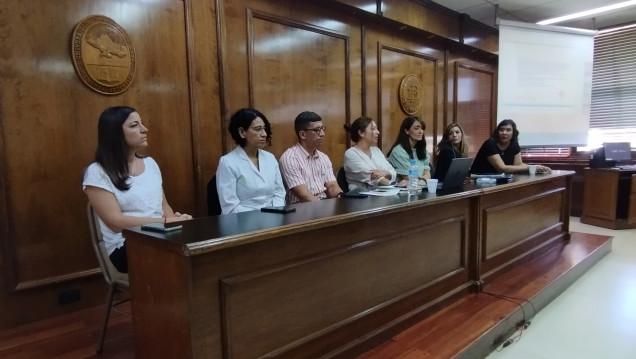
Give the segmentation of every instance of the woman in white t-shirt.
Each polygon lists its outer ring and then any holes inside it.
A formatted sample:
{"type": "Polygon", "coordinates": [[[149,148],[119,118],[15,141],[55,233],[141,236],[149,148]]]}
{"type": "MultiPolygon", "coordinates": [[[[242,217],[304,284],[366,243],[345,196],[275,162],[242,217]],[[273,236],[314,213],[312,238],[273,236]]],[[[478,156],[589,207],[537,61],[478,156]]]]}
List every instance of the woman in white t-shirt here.
{"type": "MultiPolygon", "coordinates": [[[[344,159],[344,169],[346,177],[350,190],[358,188],[370,188],[379,185],[388,185],[395,182],[397,178],[395,170],[387,160],[382,152],[377,146],[378,137],[380,133],[375,123],[372,119],[363,116],[355,120],[350,126],[346,125],[344,127],[356,144],[345,152],[344,159]]],[[[406,183],[406,181],[402,181],[401,185],[406,183]]]]}
{"type": "Polygon", "coordinates": [[[107,108],[100,116],[98,124],[98,143],[95,162],[88,166],[84,174],[83,188],[93,209],[99,218],[100,227],[105,245],[112,263],[122,273],[128,273],[125,240],[121,233],[123,229],[155,222],[165,223],[191,219],[191,215],[174,212],[168,203],[163,192],[161,173],[157,164],[152,158],[138,154],[137,151],[146,147],[148,130],[143,124],[139,115],[133,108],[122,106],[107,108]]]}

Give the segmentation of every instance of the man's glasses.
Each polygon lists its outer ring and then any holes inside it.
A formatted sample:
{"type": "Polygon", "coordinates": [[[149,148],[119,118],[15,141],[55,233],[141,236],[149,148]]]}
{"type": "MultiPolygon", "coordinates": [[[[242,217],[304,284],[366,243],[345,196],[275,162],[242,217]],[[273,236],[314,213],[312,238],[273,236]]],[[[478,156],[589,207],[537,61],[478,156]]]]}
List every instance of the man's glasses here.
{"type": "Polygon", "coordinates": [[[303,131],[312,131],[316,133],[316,134],[320,134],[321,132],[325,132],[326,130],[326,126],[323,126],[319,127],[310,129],[306,129],[303,131]]]}

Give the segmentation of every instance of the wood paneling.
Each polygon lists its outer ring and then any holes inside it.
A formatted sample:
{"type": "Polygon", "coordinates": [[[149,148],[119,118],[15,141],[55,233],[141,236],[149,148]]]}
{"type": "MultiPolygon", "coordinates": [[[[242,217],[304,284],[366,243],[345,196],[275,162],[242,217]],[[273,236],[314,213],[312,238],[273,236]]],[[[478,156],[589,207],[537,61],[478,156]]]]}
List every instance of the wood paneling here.
{"type": "Polygon", "coordinates": [[[415,198],[403,196],[373,197],[362,200],[332,199],[296,205],[297,211],[284,216],[249,212],[212,217],[186,222],[181,231],[163,235],[132,229],[127,231],[133,312],[135,316],[136,349],[139,358],[183,357],[185,352],[192,357],[247,358],[259,357],[280,358],[350,357],[347,353],[376,343],[462,297],[472,289],[479,290],[482,278],[491,281],[511,267],[535,257],[568,238],[569,222],[561,216],[566,214],[571,172],[556,172],[545,176],[517,176],[514,183],[483,189],[469,184],[464,192],[442,196],[422,192],[415,198]],[[527,219],[534,222],[527,231],[509,240],[502,236],[516,231],[523,219],[513,218],[518,208],[535,208],[527,219]],[[496,254],[483,260],[480,254],[489,254],[491,246],[498,246],[496,254]],[[188,327],[175,332],[170,323],[180,326],[187,322],[188,327]]]}
{"type": "Polygon", "coordinates": [[[430,44],[424,39],[407,32],[398,36],[390,26],[380,26],[370,25],[366,28],[365,35],[366,88],[368,94],[367,99],[367,115],[377,121],[381,133],[379,143],[384,153],[388,152],[396,138],[400,126],[407,114],[401,109],[398,93],[401,80],[408,74],[416,74],[422,83],[421,108],[417,115],[426,123],[425,137],[428,151],[432,153],[434,145],[438,139],[435,134],[442,119],[445,107],[444,99],[445,83],[445,54],[438,43],[430,44]]]}
{"type": "Polygon", "coordinates": [[[134,1],[86,1],[68,0],[54,4],[39,0],[24,2],[4,0],[0,5],[2,17],[1,25],[3,54],[0,63],[2,85],[0,113],[3,135],[2,149],[3,201],[8,220],[3,229],[3,286],[6,294],[0,296],[0,328],[34,318],[59,313],[95,304],[96,298],[101,298],[103,285],[96,269],[97,264],[88,239],[89,233],[84,210],[86,198],[81,189],[83,170],[93,161],[96,145],[98,116],[107,106],[128,105],[136,108],[149,129],[149,146],[145,153],[156,159],[162,169],[165,193],[174,209],[191,213],[195,211],[192,135],[185,35],[184,1],[156,1],[149,7],[147,3],[134,1]],[[121,95],[107,96],[96,93],[81,82],[74,71],[70,55],[70,36],[76,23],[92,14],[100,14],[111,18],[125,29],[135,47],[138,61],[136,75],[129,89],[121,95]],[[79,289],[80,301],[68,306],[59,306],[57,294],[66,289],[79,289]],[[10,294],[15,289],[24,289],[26,294],[10,294]],[[79,279],[88,276],[89,280],[79,279]]]}
{"type": "Polygon", "coordinates": [[[207,183],[215,173],[219,159],[223,153],[222,136],[219,135],[225,131],[221,117],[220,83],[218,53],[219,28],[221,24],[217,22],[215,1],[207,1],[185,0],[187,54],[191,117],[192,127],[192,146],[195,178],[193,180],[196,210],[193,214],[198,215],[207,214],[206,193],[207,183]]]}
{"type": "MultiPolygon", "coordinates": [[[[467,296],[395,336],[357,358],[364,359],[412,358],[415,353],[421,354],[421,358],[482,358],[491,352],[497,337],[505,333],[515,324],[525,317],[517,304],[483,293],[467,296]]],[[[94,355],[95,340],[98,335],[103,306],[97,306],[89,309],[0,332],[0,358],[35,358],[48,357],[125,359],[134,358],[134,347],[132,329],[132,318],[116,312],[111,313],[104,355],[94,355]]],[[[562,291],[611,250],[612,237],[572,232],[572,240],[552,249],[547,254],[509,272],[484,288],[488,292],[532,300],[534,306],[538,309],[562,291]]],[[[119,308],[130,314],[130,301],[119,308]]],[[[349,353],[348,358],[356,357],[354,353],[349,353]]],[[[527,303],[526,310],[532,310],[527,303]]]]}
{"type": "Polygon", "coordinates": [[[488,188],[481,199],[480,208],[482,212],[481,233],[480,273],[482,280],[490,281],[513,263],[522,260],[526,260],[534,257],[567,237],[566,229],[569,225],[570,180],[565,178],[553,181],[536,183],[529,186],[522,186],[513,191],[499,191],[495,188],[488,188]],[[498,223],[506,223],[510,225],[509,230],[502,230],[498,223]]]}
{"type": "MultiPolygon", "coordinates": [[[[293,124],[295,118],[301,111],[313,111],[320,115],[328,129],[321,150],[331,158],[335,169],[341,166],[344,152],[348,147],[347,137],[342,126],[350,121],[352,114],[359,114],[361,91],[360,42],[360,28],[353,19],[331,13],[320,7],[285,3],[283,8],[280,4],[255,1],[223,2],[223,14],[227,29],[227,41],[223,57],[227,74],[224,78],[231,78],[232,82],[225,82],[224,96],[228,113],[224,117],[227,121],[232,113],[241,107],[252,106],[264,113],[272,124],[273,146],[269,149],[277,158],[297,141],[293,124]]],[[[226,152],[236,146],[225,130],[226,152]]]]}
{"type": "Polygon", "coordinates": [[[461,42],[467,45],[493,54],[497,54],[499,50],[498,37],[498,31],[482,23],[467,16],[461,18],[461,24],[462,34],[461,42]]]}
{"type": "MultiPolygon", "coordinates": [[[[309,110],[318,113],[323,119],[323,124],[328,127],[328,134],[323,142],[321,150],[335,159],[346,150],[346,135],[341,129],[344,119],[348,118],[351,111],[350,104],[349,38],[331,30],[276,17],[262,13],[249,11],[248,16],[248,51],[250,102],[257,108],[262,109],[272,125],[272,131],[277,135],[270,150],[278,157],[288,148],[298,142],[293,125],[296,114],[309,110]]],[[[340,167],[337,161],[335,167],[340,167]]]]}
{"type": "MultiPolygon", "coordinates": [[[[399,234],[374,232],[363,236],[367,240],[359,244],[324,252],[297,260],[241,273],[221,279],[224,321],[227,338],[228,357],[239,359],[259,357],[267,353],[272,355],[288,346],[296,347],[322,336],[324,331],[343,327],[362,315],[368,315],[377,308],[385,307],[405,293],[413,292],[465,270],[467,240],[464,236],[466,221],[462,216],[439,223],[418,225],[399,234]],[[330,293],[327,298],[323,293],[330,293]]],[[[327,230],[321,236],[332,238],[347,229],[336,228],[327,230]]]]}
{"type": "Polygon", "coordinates": [[[403,111],[400,105],[399,91],[400,83],[406,75],[413,74],[417,76],[421,82],[421,88],[419,93],[421,106],[420,110],[416,115],[424,121],[427,131],[425,131],[427,142],[427,147],[430,153],[433,149],[429,134],[435,133],[434,129],[437,122],[438,106],[438,96],[440,83],[438,78],[439,68],[439,59],[435,57],[421,53],[378,43],[378,49],[377,53],[379,88],[378,95],[378,114],[377,121],[382,134],[381,148],[387,154],[398,135],[401,123],[408,114],[403,111]]]}
{"type": "Polygon", "coordinates": [[[1,259],[0,328],[84,307],[102,300],[103,286],[89,241],[84,211],[86,198],[80,187],[83,171],[95,155],[97,118],[104,108],[122,104],[136,107],[150,131],[147,154],[156,159],[162,171],[166,195],[174,210],[201,215],[205,213],[205,185],[215,172],[219,157],[235,146],[227,133],[228,117],[239,108],[252,105],[263,111],[274,125],[274,145],[270,150],[277,156],[294,143],[293,120],[300,111],[311,110],[321,114],[328,129],[322,150],[328,154],[337,170],[350,143],[341,126],[366,112],[375,119],[381,118],[385,151],[394,139],[393,127],[404,118],[395,99],[397,78],[404,73],[419,73],[426,82],[423,117],[430,151],[453,105],[452,74],[445,65],[451,59],[491,70],[496,61],[457,43],[461,29],[456,15],[407,0],[376,1],[200,0],[90,0],[34,1],[0,0],[0,78],[2,85],[0,92],[0,227],[1,259]],[[110,17],[126,30],[136,50],[138,63],[135,79],[126,93],[107,97],[92,91],[79,80],[74,71],[70,55],[70,35],[77,21],[94,13],[110,17]],[[58,305],[59,292],[78,288],[81,301],[65,306],[58,305]],[[379,3],[385,15],[377,13],[379,3]]]}
{"type": "Polygon", "coordinates": [[[465,139],[469,145],[469,156],[474,157],[478,151],[483,141],[490,137],[492,130],[495,126],[495,110],[496,102],[495,85],[496,81],[495,72],[491,70],[479,68],[456,60],[454,63],[454,76],[453,117],[457,123],[461,125],[465,133],[465,139]]]}
{"type": "Polygon", "coordinates": [[[543,255],[525,263],[511,270],[483,288],[484,293],[479,293],[465,297],[395,336],[384,343],[356,358],[358,359],[380,359],[483,358],[495,350],[500,350],[502,342],[515,330],[521,321],[527,321],[557,296],[567,289],[573,282],[611,251],[612,237],[572,232],[572,241],[562,243],[552,248],[543,255]]]}
{"type": "Polygon", "coordinates": [[[583,208],[580,222],[613,229],[636,228],[636,203],[635,199],[636,187],[636,170],[632,169],[598,168],[585,168],[584,175],[583,208]]]}
{"type": "Polygon", "coordinates": [[[584,171],[584,189],[583,212],[583,216],[596,218],[610,222],[616,221],[617,216],[617,200],[619,192],[619,171],[588,169],[584,171]]]}
{"type": "Polygon", "coordinates": [[[415,1],[389,0],[382,0],[382,14],[386,17],[397,21],[455,41],[459,41],[460,37],[460,27],[459,14],[449,11],[445,11],[439,6],[436,11],[415,1]]]}
{"type": "Polygon", "coordinates": [[[629,193],[628,208],[627,217],[627,221],[629,225],[636,225],[636,173],[631,176],[630,186],[631,190],[629,193]]]}

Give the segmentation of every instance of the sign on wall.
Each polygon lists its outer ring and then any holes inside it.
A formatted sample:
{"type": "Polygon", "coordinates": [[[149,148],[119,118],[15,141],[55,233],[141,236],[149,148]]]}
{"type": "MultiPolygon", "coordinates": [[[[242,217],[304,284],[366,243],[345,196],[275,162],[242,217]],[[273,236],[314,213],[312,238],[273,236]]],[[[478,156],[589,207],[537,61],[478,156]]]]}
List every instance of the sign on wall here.
{"type": "Polygon", "coordinates": [[[115,95],[124,92],[131,84],[135,74],[136,66],[135,50],[129,37],[124,29],[110,18],[99,15],[93,15],[85,18],[78,23],[73,30],[71,47],[73,64],[76,72],[82,81],[94,91],[107,95],[115,95]]]}
{"type": "Polygon", "coordinates": [[[409,115],[415,115],[421,110],[421,102],[422,84],[418,76],[414,74],[408,74],[401,80],[399,91],[399,100],[402,110],[409,115]]]}

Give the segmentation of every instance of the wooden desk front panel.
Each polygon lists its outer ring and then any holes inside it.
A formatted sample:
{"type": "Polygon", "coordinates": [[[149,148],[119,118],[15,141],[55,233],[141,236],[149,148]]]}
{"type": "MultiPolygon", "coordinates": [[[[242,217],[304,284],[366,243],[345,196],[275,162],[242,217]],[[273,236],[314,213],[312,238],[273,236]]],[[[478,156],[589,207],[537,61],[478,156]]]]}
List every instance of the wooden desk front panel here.
{"type": "Polygon", "coordinates": [[[486,193],[481,199],[480,207],[481,213],[481,251],[480,278],[485,281],[507,266],[518,261],[524,257],[528,259],[548,248],[558,240],[562,240],[569,230],[565,224],[565,216],[569,216],[569,209],[565,208],[564,204],[569,201],[565,177],[549,182],[542,182],[520,187],[513,191],[496,191],[492,193],[486,193]]]}
{"type": "Polygon", "coordinates": [[[198,219],[184,223],[183,231],[163,235],[134,230],[126,231],[134,315],[136,358],[284,358],[353,357],[358,350],[380,342],[469,292],[479,278],[488,280],[516,263],[537,255],[568,235],[571,174],[555,172],[551,175],[534,177],[518,175],[513,183],[480,189],[470,184],[466,192],[441,196],[422,193],[414,203],[398,196],[349,200],[335,199],[298,205],[295,213],[283,216],[258,212],[198,219]]]}
{"type": "Polygon", "coordinates": [[[218,349],[223,348],[223,357],[236,359],[261,357],[282,358],[316,357],[326,354],[325,348],[341,348],[382,328],[386,329],[415,316],[422,316],[431,305],[449,292],[467,291],[470,281],[467,268],[470,198],[434,206],[406,207],[402,210],[367,217],[363,219],[267,240],[221,251],[193,257],[193,305],[198,311],[192,319],[193,357],[222,357],[218,349]]]}
{"type": "Polygon", "coordinates": [[[636,174],[632,174],[634,175],[631,175],[631,183],[629,195],[628,215],[627,219],[628,225],[635,225],[636,223],[636,174]]]}
{"type": "Polygon", "coordinates": [[[586,169],[584,173],[584,191],[583,210],[582,217],[588,217],[610,221],[615,221],[617,218],[617,203],[619,179],[620,172],[604,169],[586,169]]]}

